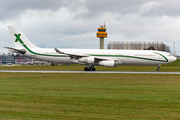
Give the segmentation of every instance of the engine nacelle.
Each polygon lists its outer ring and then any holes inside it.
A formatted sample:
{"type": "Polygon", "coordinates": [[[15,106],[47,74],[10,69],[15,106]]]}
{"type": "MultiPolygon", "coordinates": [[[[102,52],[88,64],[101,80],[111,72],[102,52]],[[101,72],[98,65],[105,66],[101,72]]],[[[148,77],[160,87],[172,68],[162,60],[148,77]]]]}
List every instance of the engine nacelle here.
{"type": "Polygon", "coordinates": [[[118,67],[116,66],[114,61],[101,61],[100,60],[99,65],[109,67],[118,67]]]}
{"type": "Polygon", "coordinates": [[[93,64],[95,60],[94,61],[94,57],[83,57],[79,59],[78,58],[78,62],[84,63],[93,64]]]}

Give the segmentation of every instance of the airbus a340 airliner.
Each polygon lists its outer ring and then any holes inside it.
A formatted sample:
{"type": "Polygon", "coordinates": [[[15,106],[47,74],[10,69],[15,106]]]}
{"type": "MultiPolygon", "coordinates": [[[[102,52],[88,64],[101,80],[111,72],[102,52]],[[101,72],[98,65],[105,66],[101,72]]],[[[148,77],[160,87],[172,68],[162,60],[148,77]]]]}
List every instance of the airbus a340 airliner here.
{"type": "Polygon", "coordinates": [[[160,51],[150,50],[117,50],[87,49],[73,49],[47,48],[40,48],[31,43],[26,37],[20,30],[13,26],[8,26],[9,31],[15,45],[15,48],[9,47],[4,47],[6,48],[17,53],[19,53],[25,56],[40,60],[49,62],[53,63],[68,64],[83,64],[88,66],[83,69],[86,71],[94,71],[96,70],[94,66],[95,65],[97,65],[109,67],[116,67],[119,65],[158,65],[157,71],[160,71],[160,65],[167,64],[175,61],[176,57],[173,56],[169,53],[160,51]]]}

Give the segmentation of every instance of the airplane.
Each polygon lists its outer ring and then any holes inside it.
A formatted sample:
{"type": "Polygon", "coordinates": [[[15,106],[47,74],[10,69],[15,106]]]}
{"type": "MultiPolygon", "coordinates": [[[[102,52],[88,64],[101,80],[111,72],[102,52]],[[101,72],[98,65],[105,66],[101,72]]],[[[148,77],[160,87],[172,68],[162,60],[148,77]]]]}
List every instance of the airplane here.
{"type": "Polygon", "coordinates": [[[63,64],[77,64],[86,65],[88,66],[84,68],[84,71],[95,71],[96,69],[94,66],[96,65],[110,67],[116,67],[119,65],[156,65],[158,66],[157,71],[160,71],[160,66],[164,64],[167,64],[173,62],[177,60],[174,56],[169,53],[161,51],[151,50],[117,50],[97,49],[70,49],[50,48],[41,48],[36,46],[32,43],[29,40],[19,29],[13,26],[8,26],[9,31],[14,43],[15,47],[4,47],[11,51],[15,52],[34,59],[45,61],[52,63],[63,64]]]}

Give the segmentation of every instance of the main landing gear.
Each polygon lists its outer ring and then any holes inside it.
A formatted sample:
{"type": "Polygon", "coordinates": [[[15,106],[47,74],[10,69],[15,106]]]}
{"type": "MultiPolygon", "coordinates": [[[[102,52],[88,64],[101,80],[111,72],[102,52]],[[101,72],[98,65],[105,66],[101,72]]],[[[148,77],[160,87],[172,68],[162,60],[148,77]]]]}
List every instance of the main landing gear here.
{"type": "Polygon", "coordinates": [[[93,64],[92,66],[88,66],[84,68],[84,71],[95,71],[96,69],[93,64]]]}
{"type": "Polygon", "coordinates": [[[160,66],[162,65],[158,65],[157,71],[160,71],[160,66]]]}

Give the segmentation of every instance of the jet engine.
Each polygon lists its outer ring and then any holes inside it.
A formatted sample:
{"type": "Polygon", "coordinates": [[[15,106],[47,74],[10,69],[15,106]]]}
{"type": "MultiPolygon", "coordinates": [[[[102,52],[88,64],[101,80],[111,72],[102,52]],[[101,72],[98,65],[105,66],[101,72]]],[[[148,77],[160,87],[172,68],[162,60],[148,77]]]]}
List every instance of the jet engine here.
{"type": "Polygon", "coordinates": [[[78,61],[79,62],[84,63],[93,64],[95,62],[94,57],[81,57],[83,58],[79,58],[78,61]]]}
{"type": "Polygon", "coordinates": [[[100,60],[99,65],[109,67],[118,67],[116,66],[114,61],[101,61],[100,60]]]}

